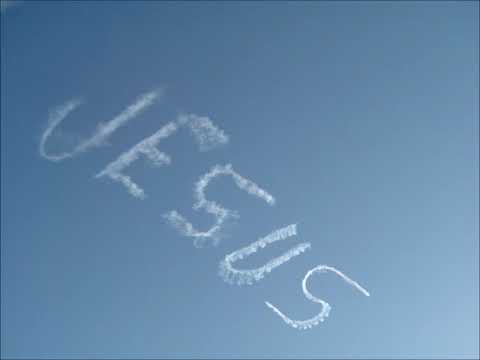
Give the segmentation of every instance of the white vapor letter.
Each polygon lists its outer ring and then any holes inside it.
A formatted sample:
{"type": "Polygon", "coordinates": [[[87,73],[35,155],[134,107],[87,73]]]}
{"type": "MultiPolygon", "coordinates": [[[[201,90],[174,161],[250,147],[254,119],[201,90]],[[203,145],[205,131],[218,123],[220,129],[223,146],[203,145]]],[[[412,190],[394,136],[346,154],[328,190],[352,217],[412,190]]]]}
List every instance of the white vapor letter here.
{"type": "Polygon", "coordinates": [[[226,166],[217,165],[213,167],[208,173],[202,176],[196,184],[194,194],[196,201],[193,207],[194,210],[204,209],[208,213],[213,215],[216,219],[215,223],[208,231],[199,231],[194,228],[192,224],[185,219],[181,214],[174,210],[164,215],[164,218],[182,234],[185,236],[194,238],[194,245],[197,247],[202,247],[207,239],[212,239],[215,246],[219,241],[219,231],[226,220],[231,217],[237,217],[236,212],[227,209],[213,201],[207,200],[205,196],[205,189],[213,178],[222,175],[227,175],[232,177],[236,185],[242,190],[265,201],[270,205],[274,205],[275,201],[274,197],[253,182],[241,176],[234,171],[231,164],[224,165],[226,166]]]}
{"type": "Polygon", "coordinates": [[[95,175],[95,178],[106,176],[124,185],[132,196],[142,199],[146,197],[144,190],[140,187],[128,176],[123,174],[122,170],[129,166],[133,162],[143,155],[155,166],[169,165],[171,162],[171,157],[157,149],[157,147],[161,140],[167,138],[175,133],[184,125],[189,126],[198,142],[200,148],[207,146],[209,150],[228,142],[228,137],[223,131],[219,129],[206,117],[199,117],[193,114],[179,116],[176,121],[167,123],[152,135],[142,140],[105,167],[102,171],[95,175]],[[199,121],[202,125],[199,129],[199,121]]]}
{"type": "Polygon", "coordinates": [[[265,304],[281,317],[285,323],[297,329],[303,330],[308,329],[319,324],[319,323],[324,321],[329,315],[331,307],[327,302],[316,297],[311,294],[307,287],[307,281],[310,276],[315,273],[324,273],[329,271],[339,276],[350,285],[358,290],[366,296],[370,296],[368,291],[355,281],[351,279],[340,271],[332,267],[325,265],[319,265],[307,272],[302,282],[302,288],[305,295],[309,300],[322,305],[322,309],[320,313],[310,319],[304,320],[293,320],[286,316],[276,307],[267,301],[265,301],[265,304]]]}
{"type": "Polygon", "coordinates": [[[136,183],[132,181],[130,177],[121,173],[122,170],[130,165],[134,161],[138,159],[141,154],[145,155],[155,166],[167,165],[171,163],[170,157],[156,148],[157,144],[164,138],[168,137],[172,134],[177,131],[178,127],[175,123],[170,122],[161,128],[151,136],[143,140],[121,155],[114,161],[107,165],[105,169],[98,173],[94,178],[99,178],[104,176],[108,176],[113,180],[122,183],[133,196],[141,199],[145,198],[145,192],[136,183]]]}
{"type": "Polygon", "coordinates": [[[206,117],[201,117],[194,115],[190,115],[190,119],[188,125],[191,131],[195,137],[197,141],[200,151],[207,151],[212,149],[221,144],[226,144],[229,140],[228,136],[221,130],[214,126],[210,120],[206,117]]]}
{"type": "Polygon", "coordinates": [[[241,270],[235,269],[232,265],[233,263],[251,255],[256,252],[260,248],[264,248],[270,244],[297,235],[296,223],[275,231],[263,238],[245,247],[226,255],[224,259],[220,264],[220,274],[227,283],[236,283],[240,285],[246,284],[250,285],[254,282],[259,281],[267,274],[277,267],[288,261],[292,258],[299,255],[310,248],[310,243],[303,243],[296,246],[280,256],[271,260],[263,266],[255,269],[241,270]]]}
{"type": "Polygon", "coordinates": [[[41,156],[51,161],[58,162],[67,158],[71,158],[79,153],[87,151],[91,148],[99,146],[116,130],[127,123],[131,119],[138,116],[141,112],[152,105],[159,96],[163,95],[163,90],[157,90],[143,94],[138,97],[136,101],[114,118],[105,124],[100,124],[92,136],[78,145],[70,152],[66,152],[58,154],[48,154],[45,150],[45,145],[47,140],[56,127],[73,111],[83,103],[77,99],[71,100],[51,111],[49,117],[48,124],[42,135],[39,149],[41,156]]]}
{"type": "Polygon", "coordinates": [[[39,149],[40,155],[45,158],[52,161],[59,161],[65,158],[72,156],[73,153],[64,153],[56,155],[50,155],[46,153],[45,148],[45,144],[47,140],[53,131],[63,120],[69,113],[73,111],[83,103],[80,99],[73,99],[55,108],[50,111],[48,123],[46,128],[41,137],[39,149]]]}

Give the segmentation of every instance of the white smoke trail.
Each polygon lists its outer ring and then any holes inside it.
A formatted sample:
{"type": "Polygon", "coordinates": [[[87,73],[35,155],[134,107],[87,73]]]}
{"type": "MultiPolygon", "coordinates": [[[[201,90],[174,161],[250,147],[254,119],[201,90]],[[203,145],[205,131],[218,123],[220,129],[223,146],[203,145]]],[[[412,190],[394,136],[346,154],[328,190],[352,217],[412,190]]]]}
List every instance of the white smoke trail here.
{"type": "Polygon", "coordinates": [[[299,255],[307,250],[311,247],[311,243],[303,243],[296,246],[280,256],[271,260],[264,265],[255,269],[241,270],[235,269],[232,265],[233,263],[251,255],[256,252],[260,248],[264,248],[270,244],[297,235],[296,223],[280,229],[279,229],[249,245],[225,256],[224,260],[220,264],[220,274],[226,282],[241,285],[247,284],[250,285],[264,278],[265,274],[267,274],[277,267],[288,261],[292,258],[299,255]]]}
{"type": "Polygon", "coordinates": [[[208,117],[201,117],[191,114],[189,120],[188,125],[191,131],[195,137],[197,141],[200,151],[208,151],[218,146],[219,145],[228,143],[229,139],[227,135],[221,130],[214,126],[208,117]]]}
{"type": "Polygon", "coordinates": [[[228,142],[228,137],[222,130],[217,128],[207,117],[199,117],[193,114],[180,115],[175,122],[169,122],[150,136],[141,141],[124,153],[120,155],[117,159],[106,166],[102,171],[95,175],[95,178],[106,176],[124,185],[130,194],[137,198],[142,199],[146,197],[144,190],[139,186],[128,176],[121,172],[143,154],[154,166],[170,165],[171,161],[171,157],[157,149],[157,147],[161,140],[166,138],[177,132],[182,126],[186,125],[190,127],[200,147],[207,146],[209,150],[228,142]],[[199,128],[198,124],[199,120],[202,125],[199,128]]]}
{"type": "Polygon", "coordinates": [[[73,99],[51,110],[49,116],[47,126],[43,133],[41,137],[39,148],[40,155],[45,158],[51,161],[59,161],[65,158],[69,157],[73,155],[73,153],[64,153],[56,155],[50,155],[46,153],[45,148],[45,144],[47,140],[53,131],[62,121],[69,113],[73,111],[83,103],[80,99],[73,99]]]}
{"type": "Polygon", "coordinates": [[[311,294],[307,287],[307,281],[310,276],[316,272],[323,273],[330,271],[339,276],[350,285],[352,286],[361,292],[366,296],[370,296],[370,293],[358,283],[347,276],[340,271],[332,267],[325,265],[320,265],[307,272],[302,282],[302,288],[305,295],[309,300],[322,305],[322,309],[320,313],[310,319],[304,320],[293,320],[286,316],[276,307],[267,301],[265,301],[265,304],[281,317],[285,323],[297,329],[303,330],[311,328],[324,321],[329,315],[331,307],[327,302],[316,297],[311,294]]]}
{"type": "Polygon", "coordinates": [[[172,122],[170,122],[162,127],[152,135],[146,138],[121,155],[114,161],[107,165],[105,169],[98,173],[94,178],[99,178],[104,176],[108,176],[113,180],[122,183],[133,196],[143,200],[146,196],[143,189],[139,187],[136,183],[132,181],[130,177],[121,173],[122,170],[127,167],[142,154],[156,166],[169,165],[171,161],[170,157],[166,154],[159,151],[156,147],[161,140],[175,133],[178,129],[178,125],[172,122]]]}
{"type": "Polygon", "coordinates": [[[95,133],[92,137],[78,146],[77,151],[84,151],[91,147],[95,147],[101,145],[108,137],[112,133],[118,128],[122,126],[131,119],[137,116],[147,108],[152,105],[159,96],[163,94],[163,90],[159,89],[154,91],[143,94],[132,104],[112,120],[105,124],[100,123],[95,133]]]}
{"type": "Polygon", "coordinates": [[[109,136],[116,130],[127,123],[131,119],[135,118],[142,112],[153,104],[159,96],[163,95],[163,90],[159,89],[140,95],[134,102],[118,115],[106,124],[100,124],[92,136],[78,145],[70,152],[64,152],[60,154],[47,154],[45,150],[45,145],[47,140],[55,128],[67,117],[69,113],[74,110],[83,103],[78,99],[73,99],[54,109],[50,113],[47,127],[42,135],[39,149],[41,156],[51,161],[58,162],[67,158],[71,158],[79,153],[84,152],[91,148],[99,146],[104,143],[109,136]]]}
{"type": "Polygon", "coordinates": [[[216,219],[215,223],[208,231],[199,231],[179,213],[173,210],[163,216],[169,223],[179,231],[182,235],[194,238],[194,245],[197,247],[202,247],[208,239],[212,240],[214,245],[218,244],[219,240],[219,232],[222,226],[228,218],[237,217],[236,212],[227,209],[213,201],[207,200],[205,196],[205,190],[211,180],[220,175],[228,175],[232,177],[236,185],[241,189],[252,195],[264,200],[270,205],[274,205],[275,201],[274,197],[250,180],[243,177],[234,171],[230,163],[224,166],[216,165],[207,173],[200,178],[196,184],[194,194],[196,202],[193,207],[194,210],[204,209],[208,213],[213,215],[216,219]]]}

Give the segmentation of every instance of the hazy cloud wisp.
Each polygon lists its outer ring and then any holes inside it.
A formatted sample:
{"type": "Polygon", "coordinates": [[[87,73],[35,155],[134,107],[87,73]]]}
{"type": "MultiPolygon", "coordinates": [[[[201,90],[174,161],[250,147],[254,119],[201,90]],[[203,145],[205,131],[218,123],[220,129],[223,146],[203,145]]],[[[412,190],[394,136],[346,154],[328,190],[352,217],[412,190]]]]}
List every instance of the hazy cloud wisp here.
{"type": "Polygon", "coordinates": [[[24,1],[21,0],[0,0],[0,12],[3,13],[8,9],[19,5],[24,1]]]}

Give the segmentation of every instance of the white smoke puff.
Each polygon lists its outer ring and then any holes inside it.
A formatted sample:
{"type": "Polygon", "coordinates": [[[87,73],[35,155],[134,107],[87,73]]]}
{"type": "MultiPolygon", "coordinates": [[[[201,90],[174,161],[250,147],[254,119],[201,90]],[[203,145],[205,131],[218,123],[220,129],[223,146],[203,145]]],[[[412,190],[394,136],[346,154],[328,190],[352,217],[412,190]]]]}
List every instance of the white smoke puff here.
{"type": "Polygon", "coordinates": [[[200,151],[207,151],[212,149],[218,146],[228,143],[229,139],[225,132],[218,128],[212,123],[208,117],[200,117],[193,114],[189,114],[188,117],[188,125],[190,129],[195,137],[199,147],[200,151]]]}

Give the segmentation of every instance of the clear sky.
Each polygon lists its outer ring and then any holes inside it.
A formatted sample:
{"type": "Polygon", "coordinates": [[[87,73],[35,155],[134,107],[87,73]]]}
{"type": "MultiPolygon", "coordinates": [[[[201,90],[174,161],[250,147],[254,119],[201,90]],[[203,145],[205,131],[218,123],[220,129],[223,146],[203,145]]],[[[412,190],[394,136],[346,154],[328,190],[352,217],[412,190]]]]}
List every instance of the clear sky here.
{"type": "Polygon", "coordinates": [[[206,3],[180,2],[58,2],[26,1],[1,7],[1,354],[5,358],[423,358],[479,358],[479,230],[478,226],[479,2],[256,2],[206,3]],[[229,140],[210,151],[200,151],[186,127],[158,143],[158,149],[169,156],[172,163],[156,168],[142,156],[123,171],[148,195],[144,200],[131,195],[121,183],[95,175],[133,146],[185,113],[208,118],[229,140]],[[206,197],[239,216],[222,223],[220,242],[199,248],[168,223],[163,215],[175,209],[202,231],[211,227],[215,218],[201,209],[193,211],[195,182],[216,165],[232,164],[237,174],[256,183],[275,198],[274,206],[241,190],[228,176],[213,179],[206,190],[206,197]],[[229,285],[219,274],[219,263],[227,255],[274,231],[296,222],[298,235],[279,241],[234,264],[238,268],[257,268],[302,242],[312,246],[250,286],[229,285]],[[40,154],[40,144],[53,109],[77,98],[83,101],[47,136],[44,149],[49,155],[71,151],[145,94],[157,90],[164,95],[113,131],[100,146],[91,146],[61,161],[51,161],[40,154]],[[309,270],[322,263],[342,271],[370,292],[368,298],[332,273],[311,275],[307,285],[313,296],[328,302],[332,308],[327,320],[308,330],[293,329],[264,304],[267,300],[293,320],[309,319],[319,313],[322,306],[304,297],[301,281],[309,270]]]}

